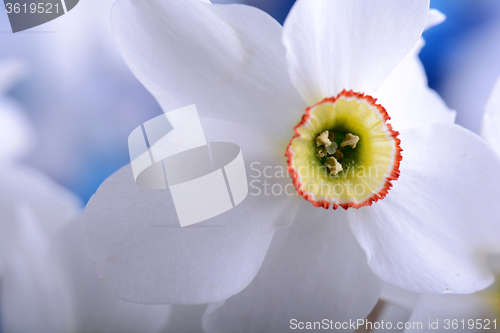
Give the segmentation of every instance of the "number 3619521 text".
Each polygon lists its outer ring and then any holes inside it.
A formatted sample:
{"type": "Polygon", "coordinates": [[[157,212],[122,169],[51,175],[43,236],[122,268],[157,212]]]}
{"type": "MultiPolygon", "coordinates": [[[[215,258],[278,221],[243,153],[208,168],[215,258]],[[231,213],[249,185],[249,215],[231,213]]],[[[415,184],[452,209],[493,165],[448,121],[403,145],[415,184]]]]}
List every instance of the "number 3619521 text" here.
{"type": "Polygon", "coordinates": [[[28,4],[24,3],[25,4],[13,3],[6,3],[5,6],[8,14],[14,13],[16,14],[20,13],[25,14],[31,13],[32,14],[37,13],[41,14],[45,13],[48,14],[59,13],[60,8],[58,3],[54,5],[51,3],[32,3],[28,4]]]}

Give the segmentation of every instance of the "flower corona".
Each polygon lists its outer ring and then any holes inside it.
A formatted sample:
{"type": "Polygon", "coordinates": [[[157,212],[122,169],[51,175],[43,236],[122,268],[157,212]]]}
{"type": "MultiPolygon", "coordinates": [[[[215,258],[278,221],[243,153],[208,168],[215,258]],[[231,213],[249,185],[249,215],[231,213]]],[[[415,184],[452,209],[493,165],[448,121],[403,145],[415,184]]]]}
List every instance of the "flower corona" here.
{"type": "Polygon", "coordinates": [[[397,180],[399,176],[399,166],[402,159],[399,135],[388,122],[390,118],[386,111],[373,97],[364,94],[344,90],[336,97],[328,98],[307,109],[301,121],[294,129],[296,134],[290,142],[285,154],[288,158],[288,170],[292,176],[294,185],[300,195],[317,207],[336,209],[340,206],[346,209],[350,207],[357,208],[369,205],[385,197],[392,186],[392,181],[397,180]]]}

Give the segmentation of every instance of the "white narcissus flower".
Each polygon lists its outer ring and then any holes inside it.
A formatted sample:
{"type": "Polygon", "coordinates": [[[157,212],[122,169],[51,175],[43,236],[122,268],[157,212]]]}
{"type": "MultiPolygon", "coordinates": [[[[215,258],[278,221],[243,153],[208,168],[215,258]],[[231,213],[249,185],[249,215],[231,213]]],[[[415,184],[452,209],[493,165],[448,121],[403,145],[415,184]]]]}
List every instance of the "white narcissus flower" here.
{"type": "MultiPolygon", "coordinates": [[[[30,123],[17,104],[5,97],[0,96],[0,319],[0,332],[49,332],[158,332],[165,327],[170,313],[170,305],[147,306],[123,302],[107,291],[99,280],[92,265],[89,251],[80,229],[81,222],[70,220],[80,212],[81,204],[75,196],[38,171],[20,163],[16,160],[24,155],[32,145],[33,133],[30,123]]],[[[11,61],[0,62],[0,93],[6,92],[17,80],[24,70],[22,63],[11,61]]]]}
{"type": "Polygon", "coordinates": [[[203,116],[202,123],[208,140],[233,142],[241,146],[251,184],[282,185],[281,195],[265,195],[261,186],[261,195],[251,194],[231,211],[191,227],[180,228],[169,191],[147,191],[136,186],[129,165],[104,182],[88,204],[84,215],[86,235],[99,276],[117,297],[139,303],[212,303],[204,318],[206,331],[283,331],[289,327],[289,319],[307,320],[365,318],[377,301],[383,280],[409,290],[430,293],[468,293],[487,287],[494,279],[484,264],[484,254],[500,233],[494,222],[500,210],[495,201],[500,184],[497,172],[500,162],[479,137],[452,123],[454,115],[427,86],[414,50],[429,17],[429,1],[388,0],[298,0],[282,27],[265,13],[243,5],[211,5],[208,1],[144,0],[118,0],[112,10],[112,25],[119,50],[135,75],[157,99],[165,112],[194,103],[203,116]],[[328,161],[317,157],[328,142],[317,139],[325,131],[341,147],[345,139],[359,138],[332,156],[344,170],[354,170],[354,174],[327,172],[328,161]],[[327,192],[328,188],[357,186],[363,190],[353,194],[327,192]],[[290,170],[295,186],[302,196],[283,194],[293,182],[283,174],[290,170]],[[376,170],[372,176],[362,172],[372,167],[376,170]],[[314,208],[342,206],[348,210],[314,208]],[[371,96],[380,97],[381,107],[371,96]],[[405,76],[408,65],[413,72],[405,76]],[[389,113],[394,129],[388,124],[389,113]]]}

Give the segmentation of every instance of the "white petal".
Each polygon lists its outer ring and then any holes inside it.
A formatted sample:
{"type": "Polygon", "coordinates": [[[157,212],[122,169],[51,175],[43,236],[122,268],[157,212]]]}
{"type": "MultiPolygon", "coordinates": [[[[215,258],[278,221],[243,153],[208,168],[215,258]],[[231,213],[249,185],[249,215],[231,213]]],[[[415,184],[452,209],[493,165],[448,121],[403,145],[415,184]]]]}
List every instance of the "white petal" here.
{"type": "Polygon", "coordinates": [[[429,14],[427,19],[427,23],[425,29],[426,30],[427,30],[442,23],[446,20],[446,15],[445,15],[437,9],[432,9],[432,8],[429,10],[429,14]]]}
{"type": "Polygon", "coordinates": [[[498,223],[500,207],[497,203],[500,180],[498,173],[500,161],[480,138],[459,126],[450,124],[440,124],[401,132],[403,154],[400,179],[396,181],[386,198],[369,207],[348,211],[351,229],[367,255],[369,265],[380,278],[401,288],[421,293],[469,293],[485,288],[492,282],[493,278],[486,266],[482,250],[488,251],[497,245],[500,234],[498,223]]]}
{"type": "MultiPolygon", "coordinates": [[[[245,163],[248,180],[250,184],[249,194],[244,201],[224,214],[185,228],[180,227],[172,199],[168,190],[158,191],[144,190],[135,185],[130,167],[125,167],[105,181],[87,205],[84,215],[86,221],[85,232],[99,276],[115,295],[125,300],[143,303],[166,303],[199,304],[219,301],[238,293],[249,284],[259,269],[270,244],[275,229],[291,222],[301,199],[296,196],[273,196],[269,185],[265,196],[264,182],[279,184],[277,190],[290,182],[289,178],[269,179],[266,174],[274,175],[278,167],[283,175],[287,174],[285,154],[286,142],[279,142],[259,136],[247,128],[222,121],[203,119],[202,123],[208,140],[234,142],[240,146],[245,163]],[[268,170],[262,170],[266,166],[273,166],[268,170]]],[[[195,193],[193,199],[193,209],[197,209],[195,193]]]]}
{"type": "MultiPolygon", "coordinates": [[[[466,295],[423,295],[408,322],[417,323],[422,323],[424,330],[429,327],[429,323],[437,323],[439,330],[428,330],[431,331],[451,331],[459,333],[465,333],[486,332],[488,331],[497,332],[497,322],[493,323],[493,320],[497,319],[499,315],[498,306],[498,295],[490,291],[483,291],[472,294],[466,295]]],[[[422,332],[422,328],[415,326],[404,331],[405,333],[418,332],[422,332]]]]}
{"type": "Polygon", "coordinates": [[[34,132],[32,125],[28,118],[24,115],[19,106],[14,102],[5,98],[0,101],[0,162],[12,160],[22,157],[29,152],[33,144],[34,132]]]}
{"type": "Polygon", "coordinates": [[[205,332],[283,332],[294,331],[291,320],[304,321],[321,321],[325,318],[342,322],[366,317],[377,302],[381,287],[381,281],[367,268],[365,255],[350,232],[345,211],[326,210],[312,206],[309,202],[303,201],[301,208],[293,224],[289,227],[278,230],[261,269],[250,285],[240,293],[226,300],[223,304],[210,304],[203,321],[205,332]]]}
{"type": "Polygon", "coordinates": [[[168,305],[152,305],[136,304],[123,301],[111,294],[99,279],[92,264],[90,253],[82,233],[83,221],[77,219],[64,228],[53,240],[52,251],[52,260],[56,261],[62,268],[70,284],[72,295],[72,300],[76,330],[78,332],[96,333],[103,332],[115,333],[134,332],[154,333],[159,332],[166,327],[172,307],[168,305]]]}
{"type": "MultiPolygon", "coordinates": [[[[425,44],[424,40],[421,38],[411,51],[398,65],[384,82],[375,95],[379,103],[385,107],[391,117],[391,123],[395,129],[399,130],[427,125],[442,122],[455,122],[456,112],[449,109],[439,95],[433,90],[428,87],[428,82],[425,70],[418,55],[425,44]]],[[[430,9],[427,21],[426,30],[444,22],[447,17],[436,9],[430,9]]]]}
{"type": "Polygon", "coordinates": [[[484,113],[481,135],[500,156],[500,76],[494,87],[485,110],[485,115],[484,113]]]}
{"type": "Polygon", "coordinates": [[[305,107],[289,80],[284,61],[285,51],[280,42],[282,27],[268,15],[255,8],[239,5],[216,5],[190,0],[142,1],[120,0],[113,7],[111,17],[114,34],[119,50],[135,75],[157,99],[165,112],[196,103],[200,116],[228,120],[249,125],[278,138],[287,139],[293,134],[292,128],[299,122],[305,107]]]}
{"type": "Polygon", "coordinates": [[[398,66],[394,70],[384,82],[375,95],[379,102],[387,111],[391,118],[390,123],[396,131],[443,122],[454,123],[456,112],[449,109],[439,95],[433,90],[429,88],[426,74],[423,66],[418,56],[424,44],[423,38],[420,41],[398,66]]]}
{"type": "Polygon", "coordinates": [[[311,105],[327,97],[335,96],[344,89],[357,91],[373,95],[385,79],[417,42],[426,24],[429,8],[429,0],[411,0],[407,1],[395,0],[372,1],[368,0],[298,0],[285,21],[283,41],[287,51],[287,62],[292,82],[307,103],[311,105]]]}

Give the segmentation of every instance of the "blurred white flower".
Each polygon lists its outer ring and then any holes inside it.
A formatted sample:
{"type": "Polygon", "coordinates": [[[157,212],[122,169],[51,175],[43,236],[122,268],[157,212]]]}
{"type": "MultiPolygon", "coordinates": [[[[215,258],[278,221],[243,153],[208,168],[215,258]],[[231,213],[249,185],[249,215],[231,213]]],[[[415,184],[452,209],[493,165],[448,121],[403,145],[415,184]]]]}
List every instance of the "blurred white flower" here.
{"type": "MultiPolygon", "coordinates": [[[[0,96],[0,300],[1,332],[51,332],[159,332],[166,325],[171,307],[132,304],[120,300],[105,290],[95,273],[88,250],[77,221],[69,222],[80,211],[81,203],[73,194],[56,184],[43,174],[18,162],[28,151],[33,139],[33,132],[30,124],[17,105],[12,101],[0,96]]],[[[9,61],[0,63],[0,86],[4,92],[14,84],[25,69],[19,62],[9,61]]]]}
{"type": "MultiPolygon", "coordinates": [[[[11,93],[22,99],[27,113],[37,130],[36,148],[24,159],[27,163],[42,171],[58,182],[73,190],[86,200],[96,189],[100,182],[126,162],[128,154],[126,139],[135,126],[161,113],[157,103],[133,76],[117,52],[109,25],[109,11],[114,0],[83,0],[71,11],[57,19],[24,32],[14,34],[2,33],[1,38],[0,58],[9,57],[23,60],[30,66],[30,76],[11,93]]],[[[0,17],[0,29],[4,31],[11,30],[4,11],[0,17]]]]}
{"type": "MultiPolygon", "coordinates": [[[[0,95],[0,210],[0,215],[2,219],[0,225],[0,268],[3,264],[1,260],[7,257],[15,241],[17,230],[17,211],[20,204],[27,206],[40,220],[41,228],[48,233],[54,232],[78,212],[81,205],[80,201],[71,193],[56,184],[44,175],[36,170],[19,163],[18,159],[28,153],[34,141],[34,132],[31,124],[22,111],[19,105],[15,101],[0,95]]],[[[0,63],[0,85],[6,90],[14,85],[19,77],[25,69],[22,63],[10,61],[0,63]]]]}
{"type": "MultiPolygon", "coordinates": [[[[487,287],[494,279],[484,264],[483,252],[493,246],[500,231],[494,220],[500,211],[494,200],[500,184],[496,171],[500,163],[481,139],[453,123],[454,115],[429,88],[414,49],[429,17],[429,1],[298,0],[282,27],[265,13],[250,7],[213,5],[202,1],[118,0],[112,11],[112,25],[119,50],[138,79],[150,90],[165,111],[196,103],[208,141],[234,142],[242,148],[248,171],[255,171],[254,161],[272,169],[271,183],[285,187],[291,180],[276,173],[300,167],[290,162],[303,152],[315,164],[315,154],[292,145],[289,168],[283,155],[306,108],[312,123],[322,118],[313,112],[330,108],[335,95],[347,103],[346,125],[360,125],[367,134],[361,140],[374,136],[387,143],[384,148],[366,153],[375,161],[382,154],[387,167],[369,199],[325,197],[311,192],[296,179],[296,188],[317,205],[361,206],[379,200],[371,206],[344,211],[319,209],[297,195],[253,195],[227,213],[188,228],[179,228],[169,191],[147,191],[136,187],[129,165],[107,179],[91,199],[84,214],[86,235],[99,276],[116,296],[133,302],[194,304],[211,302],[204,319],[204,327],[208,332],[233,331],[284,331],[290,318],[312,321],[327,317],[339,321],[366,317],[378,300],[382,280],[415,291],[433,293],[468,293],[487,287]],[[398,140],[383,119],[383,108],[374,105],[373,98],[351,93],[348,89],[378,96],[400,132],[404,158],[398,171],[398,140]],[[357,117],[366,104],[377,126],[371,127],[357,117]],[[386,192],[401,170],[401,175],[384,199],[386,192]],[[374,127],[384,129],[374,134],[370,132],[374,127]]],[[[249,176],[258,180],[267,180],[263,171],[249,176]]],[[[306,128],[297,128],[295,133],[305,135],[306,128]]],[[[197,209],[193,192],[193,209],[197,209]]]]}

